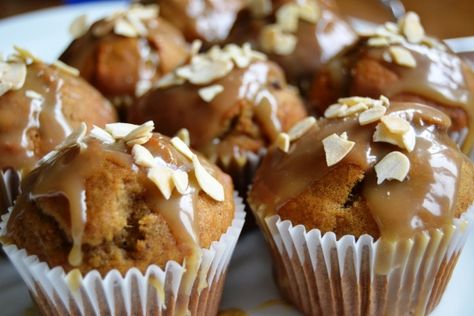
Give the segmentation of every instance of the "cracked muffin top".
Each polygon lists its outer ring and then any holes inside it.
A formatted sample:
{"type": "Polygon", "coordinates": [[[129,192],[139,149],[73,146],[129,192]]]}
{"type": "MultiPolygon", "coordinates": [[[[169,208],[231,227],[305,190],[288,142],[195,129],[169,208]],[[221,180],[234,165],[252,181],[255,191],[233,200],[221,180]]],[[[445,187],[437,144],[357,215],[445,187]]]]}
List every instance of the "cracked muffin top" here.
{"type": "Polygon", "coordinates": [[[31,172],[22,182],[22,191],[7,223],[7,234],[3,238],[4,243],[11,243],[26,250],[29,255],[36,255],[52,267],[61,266],[67,271],[77,269],[83,273],[97,269],[103,276],[113,268],[123,273],[134,267],[144,272],[150,264],[155,264],[164,269],[167,262],[173,260],[181,264],[186,260],[186,268],[193,273],[199,262],[202,248],[207,248],[227,231],[234,217],[233,186],[230,177],[192,151],[178,138],[170,139],[159,134],[152,134],[153,122],[148,122],[140,126],[122,123],[107,124],[105,130],[95,127],[87,134],[85,123],[65,140],[59,148],[43,159],[38,168],[31,172]]]}
{"type": "Polygon", "coordinates": [[[115,110],[111,105],[100,93],[80,77],[78,71],[60,62],[56,62],[50,65],[45,63],[27,51],[17,48],[17,52],[5,61],[0,61],[0,169],[12,168],[24,174],[28,172],[35,166],[36,162],[62,142],[70,132],[79,126],[84,121],[89,125],[103,126],[118,119],[115,110]]]}
{"type": "Polygon", "coordinates": [[[375,238],[383,237],[389,240],[411,237],[417,231],[449,225],[455,217],[459,217],[473,202],[474,169],[471,161],[462,153],[446,133],[450,123],[449,117],[434,108],[419,104],[392,102],[382,96],[380,100],[356,97],[342,99],[326,111],[325,117],[315,123],[306,123],[300,126],[298,136],[280,137],[291,141],[281,141],[271,148],[257,171],[249,197],[249,204],[262,221],[267,216],[278,215],[284,220],[289,220],[295,225],[302,224],[309,230],[316,228],[324,232],[334,232],[338,238],[348,234],[357,237],[367,233],[375,238]]]}

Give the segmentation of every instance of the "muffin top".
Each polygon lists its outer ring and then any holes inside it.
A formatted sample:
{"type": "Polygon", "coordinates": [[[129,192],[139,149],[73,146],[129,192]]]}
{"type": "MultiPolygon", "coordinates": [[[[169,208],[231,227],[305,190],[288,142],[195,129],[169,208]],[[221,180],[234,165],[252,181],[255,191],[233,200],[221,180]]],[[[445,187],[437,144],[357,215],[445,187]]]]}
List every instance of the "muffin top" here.
{"type": "Polygon", "coordinates": [[[266,56],[251,49],[248,44],[241,47],[232,44],[222,48],[214,47],[205,53],[194,55],[189,63],[178,68],[159,82],[156,88],[152,89],[128,109],[128,122],[141,123],[148,120],[154,120],[160,132],[172,136],[182,128],[187,128],[191,136],[191,146],[199,150],[212,160],[227,163],[235,158],[244,157],[247,152],[257,152],[273,141],[280,131],[286,131],[296,122],[306,116],[306,111],[295,89],[287,86],[283,72],[276,64],[266,61],[266,56]]]}
{"type": "Polygon", "coordinates": [[[384,237],[387,241],[411,237],[417,231],[433,228],[439,228],[450,223],[470,206],[473,200],[474,170],[471,161],[461,152],[446,133],[451,121],[445,114],[431,107],[414,103],[391,103],[384,96],[379,100],[357,97],[341,99],[326,111],[326,116],[316,124],[300,124],[298,138],[290,134],[291,144],[281,142],[270,150],[257,171],[249,197],[249,203],[261,219],[276,214],[283,219],[290,219],[294,225],[303,224],[308,230],[317,228],[324,232],[335,232],[338,237],[348,234],[358,236],[368,233],[375,238],[384,237]]]}
{"type": "Polygon", "coordinates": [[[158,7],[154,5],[145,6],[133,5],[126,10],[117,12],[96,22],[88,27],[83,16],[78,17],[71,26],[71,31],[76,38],[61,56],[61,60],[79,69],[83,77],[117,105],[128,105],[133,98],[146,92],[152,83],[188,59],[190,49],[179,30],[163,19],[158,16],[158,7]]]}
{"type": "Polygon", "coordinates": [[[339,13],[333,0],[250,0],[247,11],[241,14],[226,42],[242,43],[249,42],[252,46],[266,53],[270,60],[277,62],[284,70],[289,81],[294,84],[298,84],[304,91],[315,72],[324,64],[346,47],[352,45],[357,39],[357,35],[345,19],[339,13]]]}
{"type": "Polygon", "coordinates": [[[161,15],[182,31],[187,40],[191,41],[197,39],[203,40],[207,43],[214,43],[221,42],[226,39],[230,31],[236,20],[238,13],[247,5],[247,0],[176,0],[157,0],[160,5],[161,15]]]}
{"type": "Polygon", "coordinates": [[[37,161],[65,139],[67,135],[84,121],[91,126],[95,125],[102,126],[108,123],[116,121],[117,117],[114,109],[106,99],[85,81],[79,77],[79,71],[60,62],[56,62],[50,65],[45,63],[27,51],[17,48],[17,52],[6,60],[0,60],[0,169],[12,168],[23,173],[27,172],[32,169],[37,161]]]}
{"type": "Polygon", "coordinates": [[[311,88],[309,102],[319,115],[340,97],[354,95],[366,96],[376,98],[382,94],[393,100],[408,102],[418,102],[437,107],[449,115],[452,121],[451,131],[459,131],[466,127],[470,128],[469,133],[463,145],[463,150],[468,153],[474,142],[474,72],[463,60],[451,51],[443,44],[435,39],[425,35],[424,30],[417,15],[410,12],[399,20],[397,24],[389,22],[373,31],[367,32],[355,47],[329,63],[316,77],[311,88]]]}
{"type": "Polygon", "coordinates": [[[107,124],[105,130],[95,127],[87,134],[85,123],[66,139],[63,144],[44,159],[23,181],[21,194],[17,200],[7,224],[7,232],[3,242],[25,249],[29,255],[36,255],[52,267],[61,266],[67,271],[77,269],[83,273],[96,269],[103,275],[114,268],[123,273],[134,267],[144,272],[150,264],[156,264],[163,269],[168,261],[186,262],[186,269],[194,273],[199,260],[201,248],[207,248],[227,231],[234,217],[233,187],[230,177],[193,152],[178,138],[170,139],[159,134],[152,134],[153,122],[148,122],[140,126],[122,123],[107,124]]]}

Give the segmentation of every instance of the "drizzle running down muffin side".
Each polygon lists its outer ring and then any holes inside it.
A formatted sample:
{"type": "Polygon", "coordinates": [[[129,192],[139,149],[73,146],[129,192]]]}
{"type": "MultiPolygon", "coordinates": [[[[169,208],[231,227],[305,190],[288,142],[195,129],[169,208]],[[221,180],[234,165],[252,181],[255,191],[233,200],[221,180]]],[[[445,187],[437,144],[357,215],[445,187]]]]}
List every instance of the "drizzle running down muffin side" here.
{"type": "Polygon", "coordinates": [[[469,189],[473,184],[473,167],[468,158],[461,153],[446,132],[450,125],[450,119],[440,111],[420,104],[408,103],[388,103],[387,99],[376,100],[354,97],[341,100],[326,111],[326,117],[308,129],[306,133],[291,144],[287,153],[275,148],[266,156],[257,172],[249,198],[250,203],[262,219],[277,214],[283,219],[291,219],[294,225],[303,224],[308,229],[318,228],[323,232],[334,231],[338,237],[349,234],[357,236],[368,233],[375,238],[382,237],[385,241],[398,240],[412,237],[418,231],[450,225],[454,217],[458,217],[473,201],[469,189]]]}

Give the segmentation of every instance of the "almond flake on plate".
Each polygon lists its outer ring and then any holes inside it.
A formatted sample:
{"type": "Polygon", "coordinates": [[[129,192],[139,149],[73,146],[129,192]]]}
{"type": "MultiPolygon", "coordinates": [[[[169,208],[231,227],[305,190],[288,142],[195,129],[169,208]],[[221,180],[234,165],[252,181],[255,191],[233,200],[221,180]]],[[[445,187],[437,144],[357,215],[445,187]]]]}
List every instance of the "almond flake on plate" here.
{"type": "Polygon", "coordinates": [[[410,162],[407,156],[402,153],[397,151],[393,151],[387,155],[375,165],[375,169],[377,177],[377,184],[381,184],[386,180],[397,180],[403,182],[407,176],[410,169],[410,162]]]}
{"type": "Polygon", "coordinates": [[[217,95],[224,91],[224,87],[221,85],[217,84],[199,89],[198,92],[199,96],[205,101],[207,102],[211,102],[217,95]]]}
{"type": "Polygon", "coordinates": [[[356,143],[347,139],[347,134],[340,136],[334,133],[334,134],[328,136],[322,140],[324,150],[327,164],[329,167],[334,165],[341,161],[351,151],[355,144],[356,143]]]}
{"type": "Polygon", "coordinates": [[[217,201],[224,201],[225,196],[224,191],[222,184],[209,173],[201,164],[197,156],[193,155],[192,159],[196,178],[202,190],[212,198],[217,201]]]}
{"type": "Polygon", "coordinates": [[[411,68],[415,68],[417,64],[416,60],[413,56],[411,52],[405,48],[397,46],[393,46],[389,48],[389,50],[390,54],[394,60],[396,64],[407,67],[411,68]]]}
{"type": "Polygon", "coordinates": [[[172,179],[173,170],[168,167],[159,165],[155,165],[149,170],[147,175],[150,180],[156,185],[164,197],[167,201],[171,196],[174,187],[174,183],[172,179]]]}

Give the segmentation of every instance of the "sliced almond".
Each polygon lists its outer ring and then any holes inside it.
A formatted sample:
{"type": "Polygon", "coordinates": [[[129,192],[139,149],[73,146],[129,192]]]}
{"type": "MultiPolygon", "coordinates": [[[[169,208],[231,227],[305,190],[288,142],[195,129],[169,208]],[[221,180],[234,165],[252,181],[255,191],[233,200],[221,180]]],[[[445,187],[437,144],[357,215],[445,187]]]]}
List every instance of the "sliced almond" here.
{"type": "Polygon", "coordinates": [[[348,106],[344,104],[334,104],[332,105],[331,105],[325,110],[324,115],[327,118],[336,118],[345,116],[346,111],[348,108],[348,106]]]}
{"type": "Polygon", "coordinates": [[[195,155],[187,145],[181,139],[177,137],[173,137],[171,140],[171,142],[176,149],[185,156],[189,159],[192,160],[195,155]]]}
{"type": "Polygon", "coordinates": [[[371,37],[373,38],[369,38],[367,42],[367,45],[373,47],[380,47],[389,46],[389,40],[385,37],[371,37]]]}
{"type": "Polygon", "coordinates": [[[282,28],[278,25],[268,25],[260,32],[260,43],[263,50],[267,52],[274,53],[280,55],[289,55],[295,50],[297,41],[296,37],[292,34],[283,33],[282,28]]]}
{"type": "Polygon", "coordinates": [[[4,88],[9,85],[11,90],[18,90],[22,88],[25,82],[27,73],[27,68],[25,64],[21,62],[0,62],[0,83],[6,84],[4,88]]]}
{"type": "Polygon", "coordinates": [[[192,62],[191,64],[181,67],[176,70],[176,74],[181,77],[187,80],[193,84],[199,85],[203,85],[208,84],[217,79],[221,78],[225,76],[232,70],[234,65],[231,61],[227,60],[211,60],[203,58],[195,59],[193,60],[198,60],[198,62],[192,62]]]}
{"type": "Polygon", "coordinates": [[[167,201],[171,196],[174,187],[174,183],[172,179],[173,170],[168,167],[159,165],[155,165],[149,170],[147,175],[150,180],[156,185],[164,197],[167,201]]]}
{"type": "Polygon", "coordinates": [[[174,73],[169,73],[162,77],[161,78],[154,86],[157,88],[166,88],[171,86],[180,85],[186,82],[184,78],[178,76],[173,72],[174,73]]]}
{"type": "Polygon", "coordinates": [[[413,127],[411,126],[410,125],[410,129],[402,135],[402,142],[406,150],[409,152],[413,151],[416,145],[416,135],[413,127]]]}
{"type": "Polygon", "coordinates": [[[26,91],[25,92],[25,96],[31,99],[42,100],[43,98],[44,97],[35,91],[33,90],[28,90],[26,91]]]}
{"type": "Polygon", "coordinates": [[[329,167],[334,165],[341,161],[351,151],[355,144],[355,142],[347,140],[347,133],[345,137],[343,137],[338,135],[334,133],[334,134],[328,136],[322,140],[323,146],[325,152],[326,162],[329,167]]]}
{"type": "Polygon", "coordinates": [[[391,133],[398,134],[402,134],[409,131],[410,127],[411,127],[409,122],[402,118],[394,115],[392,115],[382,116],[381,121],[387,128],[391,133]]]}
{"type": "Polygon", "coordinates": [[[150,168],[155,167],[156,163],[153,156],[149,150],[145,147],[138,144],[137,144],[133,146],[132,150],[132,154],[135,164],[136,164],[143,167],[150,168]]]}
{"type": "Polygon", "coordinates": [[[75,40],[85,34],[88,30],[89,26],[88,27],[87,16],[86,14],[83,14],[76,17],[71,24],[69,28],[69,31],[75,40]]]}
{"type": "Polygon", "coordinates": [[[206,102],[210,102],[219,94],[224,91],[224,87],[222,85],[216,84],[203,88],[199,89],[198,92],[199,96],[206,102]]]}
{"type": "Polygon", "coordinates": [[[419,16],[413,12],[408,12],[401,20],[401,30],[404,35],[410,43],[419,43],[424,39],[425,33],[423,26],[421,24],[419,16]]]}
{"type": "Polygon", "coordinates": [[[123,18],[120,18],[115,21],[113,30],[115,34],[131,38],[137,37],[139,35],[137,31],[133,25],[127,20],[123,18]]]}
{"type": "Polygon", "coordinates": [[[379,123],[376,127],[376,129],[373,135],[373,142],[384,142],[392,144],[397,146],[410,152],[413,150],[416,144],[416,135],[412,126],[411,125],[407,132],[400,134],[393,133],[387,128],[385,124],[379,123]]]}
{"type": "Polygon", "coordinates": [[[295,35],[291,34],[280,33],[277,38],[276,45],[273,50],[275,54],[282,55],[289,55],[293,53],[296,47],[297,41],[297,39],[295,35]]]}
{"type": "Polygon", "coordinates": [[[383,106],[377,105],[361,113],[358,118],[359,122],[360,125],[364,126],[377,121],[385,115],[387,108],[383,106]]]}
{"type": "Polygon", "coordinates": [[[393,46],[389,48],[389,51],[392,57],[396,64],[407,67],[411,68],[415,68],[417,64],[415,59],[410,51],[402,47],[397,46],[393,46]]]}
{"type": "Polygon", "coordinates": [[[190,146],[190,134],[188,130],[189,129],[183,128],[177,132],[176,136],[180,139],[188,146],[190,146]]]}
{"type": "Polygon", "coordinates": [[[152,87],[152,83],[151,81],[147,79],[145,79],[137,81],[135,88],[135,95],[136,97],[140,97],[146,94],[152,87]]]}
{"type": "Polygon", "coordinates": [[[173,171],[172,175],[172,179],[177,190],[180,194],[185,194],[189,184],[189,179],[188,174],[184,171],[183,171],[179,169],[173,171]]]}
{"type": "Polygon", "coordinates": [[[128,135],[128,134],[140,126],[138,125],[126,123],[110,123],[105,125],[105,130],[111,134],[115,139],[121,139],[128,135]]]}
{"type": "Polygon", "coordinates": [[[201,189],[212,198],[217,201],[224,201],[225,197],[224,189],[221,183],[210,174],[201,164],[197,156],[193,155],[192,159],[196,178],[201,189]]]}
{"type": "Polygon", "coordinates": [[[399,26],[395,23],[391,22],[386,22],[385,24],[384,22],[384,27],[390,32],[397,34],[400,32],[399,26]]]}
{"type": "Polygon", "coordinates": [[[377,177],[377,184],[381,184],[386,180],[397,180],[403,182],[407,176],[410,169],[410,162],[407,156],[402,153],[397,151],[393,151],[387,155],[375,165],[375,169],[377,177]]]}
{"type": "Polygon", "coordinates": [[[124,137],[124,141],[128,144],[130,143],[135,144],[137,143],[136,140],[141,140],[146,139],[146,141],[145,142],[149,140],[152,136],[152,132],[154,129],[154,122],[150,120],[146,122],[132,130],[124,137]]]}
{"type": "Polygon", "coordinates": [[[146,143],[152,138],[153,134],[151,133],[148,134],[144,136],[132,139],[128,141],[126,141],[126,144],[129,146],[133,146],[139,144],[137,145],[142,145],[146,143]]]}
{"type": "Polygon", "coordinates": [[[91,131],[90,132],[90,136],[106,144],[110,144],[115,143],[115,139],[114,138],[110,133],[103,129],[94,125],[91,131]]]}
{"type": "Polygon", "coordinates": [[[295,32],[298,28],[299,14],[299,9],[297,4],[289,2],[279,8],[276,13],[276,21],[283,31],[291,32],[295,32]]]}
{"type": "Polygon", "coordinates": [[[290,138],[288,134],[284,133],[279,133],[276,140],[276,146],[281,150],[286,153],[289,151],[290,145],[290,138]]]}
{"type": "Polygon", "coordinates": [[[291,141],[293,141],[301,137],[302,136],[314,126],[317,124],[316,119],[313,117],[307,117],[294,125],[288,132],[289,137],[291,141]]]}
{"type": "Polygon", "coordinates": [[[128,12],[130,14],[139,19],[144,20],[152,19],[158,17],[159,13],[159,6],[155,4],[141,5],[143,4],[132,4],[128,12]]]}
{"type": "Polygon", "coordinates": [[[86,123],[82,122],[77,129],[76,129],[65,138],[63,142],[56,147],[56,150],[59,150],[63,148],[66,148],[78,145],[82,148],[86,148],[86,144],[84,142],[84,138],[87,132],[87,127],[86,123]]]}
{"type": "Polygon", "coordinates": [[[126,13],[126,17],[128,21],[133,27],[137,34],[138,35],[143,37],[147,36],[148,32],[148,31],[146,27],[140,18],[135,15],[131,12],[130,11],[126,13]]]}
{"type": "Polygon", "coordinates": [[[317,1],[313,0],[307,0],[298,5],[298,9],[299,17],[303,20],[307,22],[315,24],[319,19],[321,15],[321,10],[317,1]]]}
{"type": "Polygon", "coordinates": [[[382,95],[379,98],[379,100],[382,104],[382,106],[389,107],[390,105],[390,101],[386,96],[382,95]]]}
{"type": "Polygon", "coordinates": [[[16,46],[14,46],[14,48],[17,54],[16,56],[20,58],[22,60],[28,65],[34,62],[42,62],[42,60],[36,56],[26,49],[16,46]]]}
{"type": "Polygon", "coordinates": [[[190,50],[190,55],[192,56],[197,55],[202,47],[203,43],[201,40],[197,39],[192,42],[190,50]]]}
{"type": "Polygon", "coordinates": [[[56,60],[53,64],[55,67],[67,74],[77,77],[79,76],[80,72],[79,70],[71,66],[70,66],[59,60],[56,60]]]}
{"type": "Polygon", "coordinates": [[[349,116],[366,110],[368,109],[368,106],[366,104],[362,103],[358,103],[358,104],[348,107],[348,108],[345,112],[345,116],[349,116]]]}
{"type": "Polygon", "coordinates": [[[349,106],[349,107],[352,106],[362,103],[367,105],[371,105],[375,100],[367,97],[353,96],[354,97],[339,98],[338,101],[339,104],[343,104],[349,106]]]}

